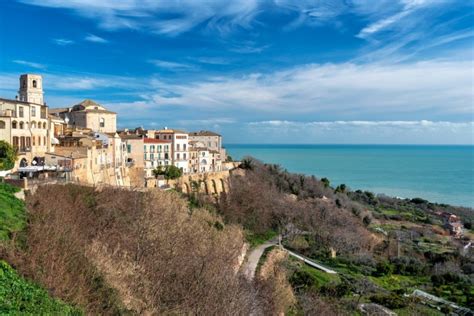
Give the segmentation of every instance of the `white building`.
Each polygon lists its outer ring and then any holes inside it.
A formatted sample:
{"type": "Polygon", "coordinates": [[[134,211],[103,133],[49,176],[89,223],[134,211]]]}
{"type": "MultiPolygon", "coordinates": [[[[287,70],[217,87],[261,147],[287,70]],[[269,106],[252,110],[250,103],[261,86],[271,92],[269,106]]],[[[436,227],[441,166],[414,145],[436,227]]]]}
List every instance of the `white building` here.
{"type": "Polygon", "coordinates": [[[167,166],[172,164],[172,140],[165,140],[149,138],[144,138],[143,140],[144,152],[143,150],[144,158],[144,165],[145,173],[146,177],[152,177],[153,175],[152,170],[159,166],[167,166]]]}
{"type": "Polygon", "coordinates": [[[188,162],[189,154],[188,133],[180,130],[164,128],[155,132],[155,138],[160,140],[164,140],[171,141],[172,147],[172,161],[173,165],[181,169],[184,173],[188,173],[189,169],[188,162]]]}

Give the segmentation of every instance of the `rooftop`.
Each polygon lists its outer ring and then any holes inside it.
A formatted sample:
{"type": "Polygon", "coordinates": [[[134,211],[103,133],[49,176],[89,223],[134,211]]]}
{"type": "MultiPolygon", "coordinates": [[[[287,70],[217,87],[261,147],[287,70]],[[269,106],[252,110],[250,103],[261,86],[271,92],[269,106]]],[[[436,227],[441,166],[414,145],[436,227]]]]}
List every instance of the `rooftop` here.
{"type": "Polygon", "coordinates": [[[144,143],[158,143],[169,144],[172,142],[169,140],[163,140],[151,138],[144,138],[144,143]]]}
{"type": "Polygon", "coordinates": [[[189,133],[190,136],[222,136],[219,134],[211,131],[201,130],[202,131],[194,132],[189,133]]]}

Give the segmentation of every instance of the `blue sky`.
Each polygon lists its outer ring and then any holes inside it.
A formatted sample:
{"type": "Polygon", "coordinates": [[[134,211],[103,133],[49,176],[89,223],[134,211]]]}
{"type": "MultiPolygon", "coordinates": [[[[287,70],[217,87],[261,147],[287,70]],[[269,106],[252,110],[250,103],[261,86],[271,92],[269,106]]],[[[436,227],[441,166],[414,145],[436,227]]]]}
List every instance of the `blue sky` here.
{"type": "Polygon", "coordinates": [[[19,74],[29,72],[44,75],[45,100],[50,107],[70,106],[86,98],[93,99],[119,113],[118,127],[160,128],[166,126],[189,130],[212,129],[222,133],[227,143],[422,143],[473,144],[474,79],[473,70],[474,4],[470,1],[388,0],[300,1],[278,0],[203,1],[100,0],[6,0],[0,2],[0,97],[15,98],[19,74]]]}

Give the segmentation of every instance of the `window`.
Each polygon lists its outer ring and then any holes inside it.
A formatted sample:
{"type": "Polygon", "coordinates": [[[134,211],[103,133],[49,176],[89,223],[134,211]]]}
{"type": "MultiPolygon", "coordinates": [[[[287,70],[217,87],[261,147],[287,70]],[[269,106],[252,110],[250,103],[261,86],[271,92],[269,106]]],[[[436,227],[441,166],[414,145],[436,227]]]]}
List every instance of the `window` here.
{"type": "Polygon", "coordinates": [[[168,160],[169,158],[169,154],[167,153],[165,153],[165,160],[168,160]]]}
{"type": "Polygon", "coordinates": [[[161,152],[162,150],[162,146],[160,145],[158,145],[158,152],[161,152]]]}
{"type": "Polygon", "coordinates": [[[154,160],[154,154],[152,154],[154,153],[150,154],[150,160],[154,160]]]}
{"type": "Polygon", "coordinates": [[[26,137],[26,147],[29,147],[27,148],[31,147],[31,138],[30,137],[26,137]]]}
{"type": "Polygon", "coordinates": [[[46,123],[45,121],[43,124],[43,129],[46,129],[47,128],[46,123]]]}
{"type": "Polygon", "coordinates": [[[22,87],[25,88],[26,86],[26,80],[23,80],[22,83],[22,87]]]}
{"type": "Polygon", "coordinates": [[[144,160],[147,160],[147,154],[145,152],[144,156],[144,160]]]}
{"type": "Polygon", "coordinates": [[[15,121],[12,122],[12,127],[13,129],[17,129],[17,122],[15,121]]]}
{"type": "Polygon", "coordinates": [[[36,144],[35,145],[36,141],[35,143],[36,137],[34,136],[32,136],[32,145],[35,146],[36,144]]]}
{"type": "Polygon", "coordinates": [[[0,121],[0,129],[5,129],[6,127],[6,123],[4,121],[0,121]]]}
{"type": "Polygon", "coordinates": [[[24,122],[20,122],[19,125],[19,127],[20,129],[24,129],[24,122]]]}
{"type": "Polygon", "coordinates": [[[105,127],[105,119],[104,118],[100,118],[100,126],[101,128],[105,127]]]}
{"type": "Polygon", "coordinates": [[[180,151],[180,144],[177,144],[176,147],[177,149],[175,150],[180,151]]]}
{"type": "Polygon", "coordinates": [[[150,152],[154,152],[155,151],[155,147],[156,146],[152,145],[150,147],[150,152]]]}
{"type": "Polygon", "coordinates": [[[127,144],[127,153],[131,153],[131,145],[129,144],[127,144]]]}
{"type": "Polygon", "coordinates": [[[44,136],[43,139],[43,145],[46,146],[47,145],[46,136],[44,136]]]}
{"type": "Polygon", "coordinates": [[[32,81],[33,88],[37,88],[37,81],[35,80],[32,81]]]}
{"type": "Polygon", "coordinates": [[[144,145],[144,150],[145,154],[147,151],[147,147],[148,146],[144,145]]]}
{"type": "Polygon", "coordinates": [[[186,151],[186,144],[183,144],[183,151],[186,151]]]}
{"type": "Polygon", "coordinates": [[[24,116],[24,108],[20,106],[19,109],[19,117],[23,118],[24,116]]]}
{"type": "Polygon", "coordinates": [[[31,128],[34,129],[36,128],[36,123],[37,122],[33,121],[31,123],[31,128]]]}
{"type": "Polygon", "coordinates": [[[32,117],[36,117],[36,108],[37,107],[33,106],[31,108],[31,115],[32,117]]]}
{"type": "Polygon", "coordinates": [[[180,155],[181,154],[177,153],[177,160],[180,160],[180,155]]]}
{"type": "Polygon", "coordinates": [[[186,153],[183,154],[183,159],[186,160],[186,153]]]}
{"type": "Polygon", "coordinates": [[[18,148],[19,144],[19,137],[17,136],[13,136],[13,146],[17,148],[18,148]]]}
{"type": "Polygon", "coordinates": [[[41,146],[41,138],[42,137],[38,136],[38,146],[41,146]]]}

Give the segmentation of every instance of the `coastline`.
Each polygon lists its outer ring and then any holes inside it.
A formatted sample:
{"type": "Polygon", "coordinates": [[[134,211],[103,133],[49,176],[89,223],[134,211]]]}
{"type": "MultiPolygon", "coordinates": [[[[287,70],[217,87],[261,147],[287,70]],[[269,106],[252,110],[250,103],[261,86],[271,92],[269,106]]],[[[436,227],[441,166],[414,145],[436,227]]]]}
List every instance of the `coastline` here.
{"type": "Polygon", "coordinates": [[[264,162],[278,164],[290,172],[308,175],[313,175],[319,178],[326,177],[335,185],[344,183],[354,190],[367,190],[375,193],[406,198],[412,198],[419,197],[437,203],[472,208],[474,205],[474,145],[414,145],[324,144],[226,144],[227,151],[234,159],[240,159],[245,156],[251,156],[264,162]]]}

